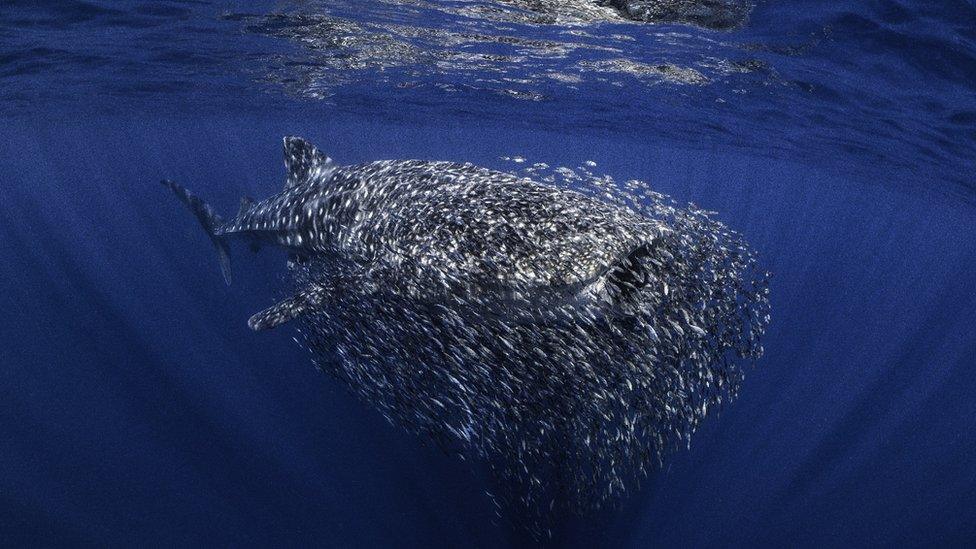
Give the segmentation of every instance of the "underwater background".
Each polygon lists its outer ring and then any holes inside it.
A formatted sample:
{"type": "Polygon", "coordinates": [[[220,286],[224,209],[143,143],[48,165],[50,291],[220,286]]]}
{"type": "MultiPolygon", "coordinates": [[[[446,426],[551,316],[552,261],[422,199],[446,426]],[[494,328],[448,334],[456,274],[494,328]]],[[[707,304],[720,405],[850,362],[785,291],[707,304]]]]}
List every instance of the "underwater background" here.
{"type": "Polygon", "coordinates": [[[268,197],[282,185],[281,136],[303,135],[341,164],[396,157],[454,160],[510,171],[535,162],[574,167],[593,160],[596,172],[642,180],[681,203],[694,202],[743,235],[770,273],[772,320],[764,340],[766,355],[747,373],[737,401],[709,414],[687,449],[675,450],[638,490],[611,509],[556,520],[551,544],[562,546],[969,546],[976,540],[976,296],[976,6],[971,1],[759,2],[730,30],[713,30],[685,22],[637,22],[575,2],[386,0],[297,2],[166,1],[124,2],[6,0],[0,4],[0,515],[0,542],[7,546],[132,545],[512,546],[537,542],[494,514],[487,472],[398,429],[313,366],[289,329],[253,334],[245,320],[280,297],[284,256],[238,254],[233,287],[226,288],[200,227],[157,184],[162,177],[180,181],[229,214],[241,195],[268,197]]]}

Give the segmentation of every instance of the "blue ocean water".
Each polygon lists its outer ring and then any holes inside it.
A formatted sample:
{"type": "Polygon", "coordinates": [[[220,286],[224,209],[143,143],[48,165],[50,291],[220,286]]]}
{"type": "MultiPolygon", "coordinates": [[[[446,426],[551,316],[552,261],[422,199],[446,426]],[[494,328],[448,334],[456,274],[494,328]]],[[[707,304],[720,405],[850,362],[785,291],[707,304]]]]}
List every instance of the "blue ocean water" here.
{"type": "Polygon", "coordinates": [[[7,0],[0,5],[0,493],[0,540],[11,546],[126,545],[518,546],[538,543],[497,516],[485,492],[491,481],[481,464],[463,462],[398,429],[313,366],[288,329],[253,334],[245,319],[281,297],[283,257],[272,253],[239,257],[233,287],[225,288],[210,247],[192,219],[157,184],[162,177],[179,180],[230,214],[241,195],[269,196],[282,186],[281,136],[304,135],[343,164],[385,158],[446,159],[511,170],[505,156],[569,167],[592,159],[601,173],[647,181],[654,189],[710,210],[749,241],[770,273],[773,318],[765,339],[766,355],[747,374],[738,400],[706,419],[688,449],[672,453],[636,492],[612,509],[557,519],[551,544],[561,546],[969,546],[976,540],[976,375],[976,200],[976,4],[963,2],[759,2],[740,27],[722,32],[673,23],[638,23],[570,8],[529,12],[510,2],[392,0],[296,2],[7,0]]]}

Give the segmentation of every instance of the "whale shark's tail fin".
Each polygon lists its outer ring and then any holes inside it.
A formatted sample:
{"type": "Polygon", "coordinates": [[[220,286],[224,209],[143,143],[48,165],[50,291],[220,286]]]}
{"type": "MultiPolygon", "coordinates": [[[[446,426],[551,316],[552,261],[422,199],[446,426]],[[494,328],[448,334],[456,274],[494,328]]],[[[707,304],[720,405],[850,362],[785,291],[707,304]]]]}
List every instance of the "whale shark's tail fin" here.
{"type": "Polygon", "coordinates": [[[211,207],[198,197],[182,186],[170,180],[163,180],[162,184],[171,190],[194,214],[210,238],[217,252],[222,274],[227,285],[231,285],[231,268],[229,248],[226,238],[217,234],[217,230],[222,223],[221,217],[215,213],[211,207]]]}

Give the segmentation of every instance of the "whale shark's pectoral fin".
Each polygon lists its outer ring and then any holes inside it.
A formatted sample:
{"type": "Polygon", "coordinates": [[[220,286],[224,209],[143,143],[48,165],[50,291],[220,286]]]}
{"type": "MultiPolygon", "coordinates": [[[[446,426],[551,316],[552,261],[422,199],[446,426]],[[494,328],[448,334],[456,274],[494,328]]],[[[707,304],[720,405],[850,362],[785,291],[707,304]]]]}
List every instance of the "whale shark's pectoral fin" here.
{"type": "Polygon", "coordinates": [[[283,148],[284,160],[287,173],[285,188],[290,188],[313,179],[327,179],[336,170],[336,166],[332,159],[320,152],[314,145],[299,137],[285,137],[283,141],[283,148]]]}
{"type": "Polygon", "coordinates": [[[313,286],[305,289],[293,296],[281,302],[252,316],[248,321],[248,325],[252,330],[259,331],[274,328],[292,320],[313,310],[321,304],[328,291],[326,287],[313,286]]]}

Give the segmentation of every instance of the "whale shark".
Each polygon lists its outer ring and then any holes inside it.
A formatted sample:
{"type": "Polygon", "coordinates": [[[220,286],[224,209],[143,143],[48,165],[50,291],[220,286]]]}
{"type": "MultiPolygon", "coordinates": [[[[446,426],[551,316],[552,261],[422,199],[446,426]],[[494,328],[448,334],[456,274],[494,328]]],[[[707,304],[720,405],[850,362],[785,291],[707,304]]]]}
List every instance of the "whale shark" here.
{"type": "Polygon", "coordinates": [[[492,497],[518,525],[543,536],[551,514],[597,508],[629,491],[668,451],[688,441],[706,415],[736,397],[744,377],[744,365],[762,356],[761,338],[769,321],[768,277],[742,237],[695,206],[682,207],[634,180],[619,185],[607,176],[572,179],[531,173],[519,175],[450,161],[385,160],[341,166],[301,137],[284,137],[285,180],[282,191],[260,202],[244,197],[236,216],[225,220],[197,196],[173,181],[162,182],[194,213],[215,248],[225,282],[231,282],[231,246],[236,240],[255,251],[270,246],[288,251],[286,297],[248,319],[251,330],[267,330],[293,321],[299,343],[311,353],[312,361],[397,426],[427,438],[448,451],[483,460],[497,481],[492,497]]]}
{"type": "MultiPolygon", "coordinates": [[[[399,160],[340,166],[303,138],[285,137],[283,143],[286,176],[283,191],[257,203],[245,196],[235,217],[226,221],[192,192],[170,180],[162,181],[196,216],[217,251],[220,267],[228,286],[231,282],[230,243],[238,239],[256,250],[268,244],[286,249],[297,262],[313,256],[330,262],[361,280],[393,279],[412,282],[400,286],[431,301],[454,293],[496,299],[499,304],[529,296],[534,302],[601,301],[609,308],[627,306],[628,296],[648,280],[649,272],[637,259],[647,255],[658,235],[667,230],[663,225],[582,194],[468,164],[440,161],[399,160]]],[[[249,325],[254,331],[272,328],[298,317],[327,298],[327,288],[316,283],[250,318],[249,325]]]]}

